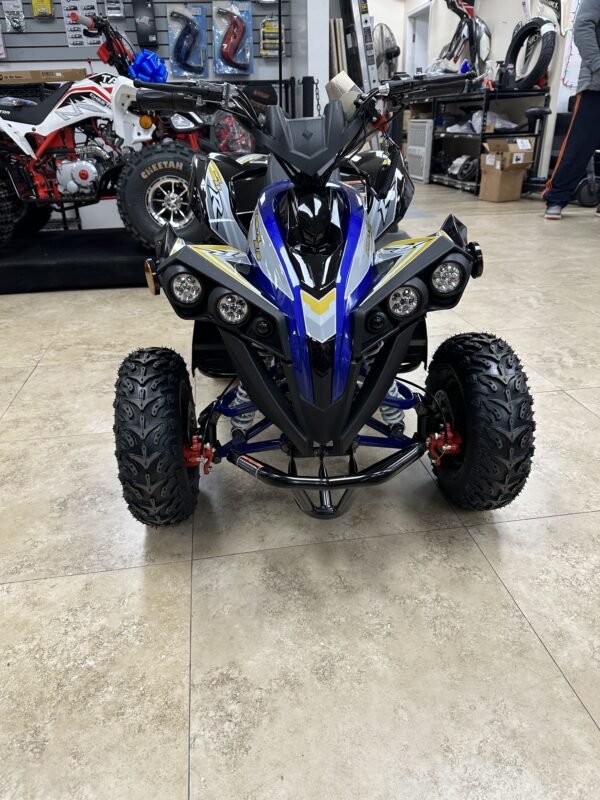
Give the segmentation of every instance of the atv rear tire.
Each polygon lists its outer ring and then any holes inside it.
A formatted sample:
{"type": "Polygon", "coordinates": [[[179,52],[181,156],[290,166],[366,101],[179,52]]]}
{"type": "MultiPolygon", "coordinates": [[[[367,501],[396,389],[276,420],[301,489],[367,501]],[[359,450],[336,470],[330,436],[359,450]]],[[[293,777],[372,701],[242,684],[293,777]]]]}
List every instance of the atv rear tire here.
{"type": "Polygon", "coordinates": [[[194,403],[188,370],[183,359],[174,351],[164,348],[150,348],[136,351],[128,356],[119,368],[116,389],[114,429],[119,478],[123,488],[123,494],[131,513],[139,521],[150,526],[162,526],[182,522],[193,514],[197,503],[199,476],[199,467],[187,468],[184,459],[184,445],[191,444],[196,424],[194,403]]]}
{"type": "Polygon", "coordinates": [[[125,226],[137,240],[150,249],[154,249],[157,240],[161,238],[166,224],[171,224],[180,237],[192,243],[201,243],[203,228],[194,215],[189,198],[189,183],[194,152],[186,145],[180,142],[168,142],[146,146],[129,158],[121,171],[117,186],[117,200],[119,212],[125,226]]]}
{"type": "Polygon", "coordinates": [[[432,358],[426,387],[436,398],[453,430],[461,435],[463,441],[460,455],[443,457],[439,467],[433,469],[443,494],[453,504],[464,509],[480,511],[498,509],[512,502],[522,490],[530,473],[534,446],[535,425],[532,408],[533,402],[527,384],[527,378],[516,355],[506,342],[491,335],[470,333],[452,337],[442,344],[432,358]]]}
{"type": "Polygon", "coordinates": [[[22,210],[18,219],[14,227],[13,238],[28,238],[35,235],[44,228],[49,221],[53,210],[48,206],[37,206],[31,203],[27,203],[22,210]]]}
{"type": "Polygon", "coordinates": [[[21,205],[12,187],[7,180],[0,179],[0,245],[6,244],[12,238],[15,226],[18,219],[21,205]]]}

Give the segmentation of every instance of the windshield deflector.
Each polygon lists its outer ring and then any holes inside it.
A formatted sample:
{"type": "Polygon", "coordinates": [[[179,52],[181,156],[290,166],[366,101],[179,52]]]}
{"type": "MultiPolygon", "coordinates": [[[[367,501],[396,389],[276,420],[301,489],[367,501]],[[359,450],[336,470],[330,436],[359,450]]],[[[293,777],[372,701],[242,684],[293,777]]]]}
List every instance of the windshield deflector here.
{"type": "Polygon", "coordinates": [[[269,106],[266,111],[266,117],[263,131],[258,136],[262,144],[280,160],[297,172],[312,177],[322,177],[334,166],[339,153],[356,135],[363,125],[359,120],[349,124],[345,117],[342,104],[337,100],[328,104],[324,111],[324,117],[287,119],[279,106],[269,106]]]}

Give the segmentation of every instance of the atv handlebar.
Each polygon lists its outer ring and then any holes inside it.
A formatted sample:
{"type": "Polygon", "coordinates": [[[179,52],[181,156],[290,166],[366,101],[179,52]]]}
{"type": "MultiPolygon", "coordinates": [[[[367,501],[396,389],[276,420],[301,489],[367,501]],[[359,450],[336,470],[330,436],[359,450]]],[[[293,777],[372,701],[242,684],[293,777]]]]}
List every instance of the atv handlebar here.
{"type": "Polygon", "coordinates": [[[171,111],[176,112],[191,111],[195,109],[197,105],[197,96],[182,94],[181,91],[171,91],[143,90],[137,92],[136,100],[138,105],[142,110],[149,111],[171,111]]]}
{"type": "Polygon", "coordinates": [[[467,83],[477,77],[476,72],[470,71],[461,75],[444,75],[432,77],[425,75],[414,78],[410,77],[388,81],[382,86],[383,94],[393,98],[397,96],[404,96],[421,93],[425,90],[432,88],[436,89],[457,86],[465,87],[467,83]],[[387,93],[383,88],[388,86],[387,93]]]}
{"type": "Polygon", "coordinates": [[[183,84],[172,83],[168,84],[159,84],[134,80],[134,86],[142,91],[137,92],[136,100],[139,106],[148,110],[190,111],[197,107],[199,100],[219,104],[226,102],[230,92],[230,84],[193,83],[183,84]]]}

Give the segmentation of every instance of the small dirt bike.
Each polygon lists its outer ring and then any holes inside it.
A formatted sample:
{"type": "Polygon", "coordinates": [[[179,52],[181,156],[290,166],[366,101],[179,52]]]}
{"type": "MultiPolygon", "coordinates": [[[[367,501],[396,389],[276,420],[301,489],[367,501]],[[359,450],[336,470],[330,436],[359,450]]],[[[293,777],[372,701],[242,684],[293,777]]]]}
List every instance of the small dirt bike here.
{"type": "Polygon", "coordinates": [[[148,229],[157,233],[161,228],[160,213],[177,226],[175,211],[182,208],[189,224],[181,227],[186,235],[199,234],[199,229],[186,204],[189,174],[193,152],[201,146],[203,120],[194,114],[145,114],[136,106],[136,90],[131,76],[138,77],[145,71],[156,80],[159,63],[151,70],[143,53],[135,56],[129,42],[102,16],[86,17],[73,12],[73,19],[104,40],[98,51],[99,58],[118,72],[118,76],[107,73],[95,74],[75,83],[68,82],[59,86],[40,103],[14,98],[0,99],[0,243],[8,241],[19,228],[29,237],[45,226],[54,209],[80,207],[118,196],[120,209],[135,209],[123,215],[125,223],[139,239],[147,236],[148,229]],[[152,206],[145,207],[143,195],[133,196],[136,186],[127,186],[127,174],[122,175],[125,164],[136,173],[135,157],[141,145],[152,147],[152,157],[159,166],[160,190],[154,193],[152,206]]]}
{"type": "Polygon", "coordinates": [[[436,63],[438,71],[457,72],[466,59],[473,69],[482,75],[491,50],[491,33],[486,23],[475,14],[475,2],[468,0],[445,0],[447,7],[461,19],[449,44],[444,47],[436,63]]]}
{"type": "MultiPolygon", "coordinates": [[[[510,503],[521,491],[529,475],[534,444],[532,401],[520,361],[506,342],[484,332],[450,337],[433,356],[425,388],[420,389],[402,376],[427,361],[427,315],[457,306],[470,280],[483,274],[483,255],[458,219],[451,214],[437,233],[425,238],[392,241],[379,248],[374,242],[406,213],[415,191],[399,148],[388,138],[388,153],[364,155],[359,152],[370,135],[381,128],[380,100],[397,109],[401,100],[439,83],[464,85],[464,79],[452,77],[433,80],[392,80],[349,103],[331,101],[320,118],[288,120],[275,105],[259,118],[243,93],[230,86],[203,84],[187,91],[141,90],[137,102],[144,108],[190,109],[205,101],[234,113],[251,131],[286,177],[264,182],[245,235],[234,205],[246,185],[243,164],[237,163],[237,177],[228,177],[219,157],[211,158],[196,179],[210,224],[221,239],[234,237],[239,246],[187,244],[170,229],[165,236],[160,260],[146,262],[147,281],[154,295],[162,289],[180,318],[195,321],[203,336],[194,337],[192,368],[210,375],[234,374],[231,383],[197,417],[186,363],[176,352],[163,348],[146,348],[128,355],[118,371],[115,406],[116,456],[125,499],[136,520],[156,526],[180,522],[195,512],[200,477],[225,460],[275,489],[289,489],[301,510],[318,518],[332,518],[346,510],[356,488],[382,484],[427,454],[444,495],[458,507],[477,510],[495,509],[510,503]],[[338,180],[339,167],[354,163],[361,192],[338,180]],[[288,459],[287,471],[261,461],[261,453],[280,450],[288,459]],[[360,467],[357,460],[372,447],[392,451],[386,458],[360,467]],[[405,413],[415,411],[417,432],[407,437],[405,413]],[[316,461],[315,475],[300,474],[300,459],[316,461]],[[340,474],[330,475],[328,466],[334,458],[347,464],[340,474]],[[224,417],[231,425],[224,444],[217,428],[224,417]]],[[[252,156],[246,161],[247,178],[255,178],[252,156]]]]}

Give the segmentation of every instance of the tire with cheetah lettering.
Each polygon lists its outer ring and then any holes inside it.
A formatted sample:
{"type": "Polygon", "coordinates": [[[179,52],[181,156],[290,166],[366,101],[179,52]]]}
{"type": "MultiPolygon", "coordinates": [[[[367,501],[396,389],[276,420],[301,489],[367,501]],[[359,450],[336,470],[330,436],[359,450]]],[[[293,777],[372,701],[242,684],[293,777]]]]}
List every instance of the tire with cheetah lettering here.
{"type": "Polygon", "coordinates": [[[203,227],[196,218],[190,201],[189,188],[194,151],[182,142],[171,141],[147,146],[130,156],[121,172],[117,187],[117,200],[119,212],[125,226],[136,239],[148,248],[154,250],[157,241],[161,239],[166,225],[170,225],[181,238],[191,243],[202,243],[203,227]]]}

